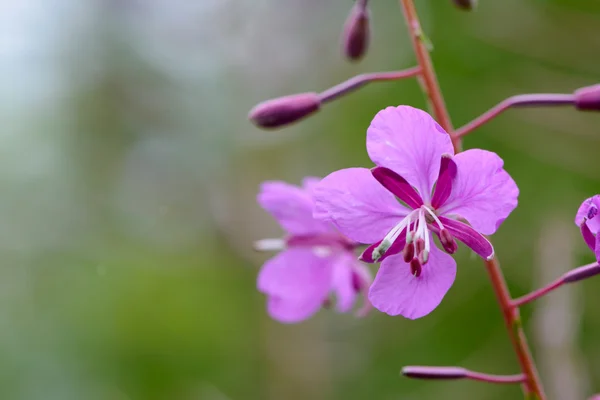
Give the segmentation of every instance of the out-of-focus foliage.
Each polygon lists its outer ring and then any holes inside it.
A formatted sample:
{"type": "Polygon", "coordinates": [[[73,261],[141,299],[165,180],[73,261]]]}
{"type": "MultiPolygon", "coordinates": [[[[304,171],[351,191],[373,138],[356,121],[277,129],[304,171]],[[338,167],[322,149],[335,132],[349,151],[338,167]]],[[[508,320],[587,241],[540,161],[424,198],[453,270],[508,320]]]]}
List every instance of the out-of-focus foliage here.
{"type": "MultiPolygon", "coordinates": [[[[194,400],[199,399],[519,399],[519,389],[464,382],[414,382],[397,376],[402,364],[460,365],[493,373],[515,373],[517,367],[482,264],[463,249],[459,254],[459,278],[441,306],[427,318],[412,322],[375,313],[362,320],[325,311],[302,325],[284,326],[267,319],[263,297],[255,289],[255,276],[264,257],[251,253],[251,241],[281,234],[273,221],[253,201],[260,181],[273,178],[297,182],[305,175],[324,175],[339,167],[371,165],[364,148],[366,126],[379,108],[399,104],[426,106],[415,81],[374,84],[332,105],[300,125],[281,131],[262,133],[246,121],[246,113],[256,102],[288,93],[321,90],[360,72],[406,68],[414,63],[399,7],[393,2],[372,2],[373,36],[368,56],[359,64],[348,65],[341,55],[338,38],[351,2],[336,1],[164,0],[13,0],[0,3],[0,180],[2,187],[0,202],[0,398],[13,400],[126,399],[194,400]]],[[[417,1],[426,32],[435,44],[433,55],[449,109],[459,126],[509,95],[527,92],[565,92],[600,81],[600,2],[585,0],[481,0],[477,12],[465,13],[454,9],[450,1],[417,1]]],[[[495,245],[514,295],[550,279],[545,272],[551,267],[556,273],[591,260],[571,220],[582,199],[600,191],[597,151],[600,144],[599,115],[553,110],[513,110],[466,138],[465,147],[482,147],[499,152],[521,189],[520,206],[495,237],[495,245]]],[[[584,396],[600,390],[600,340],[599,281],[591,280],[522,311],[548,390],[584,396]]]]}

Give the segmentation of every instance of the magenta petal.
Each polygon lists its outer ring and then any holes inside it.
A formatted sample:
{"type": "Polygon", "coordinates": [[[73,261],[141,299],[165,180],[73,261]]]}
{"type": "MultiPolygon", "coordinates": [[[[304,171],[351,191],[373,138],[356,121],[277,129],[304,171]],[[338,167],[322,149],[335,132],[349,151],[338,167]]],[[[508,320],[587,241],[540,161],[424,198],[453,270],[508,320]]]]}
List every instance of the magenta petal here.
{"type": "Polygon", "coordinates": [[[423,200],[417,191],[403,178],[390,169],[383,167],[376,167],[370,170],[377,181],[407,205],[413,209],[419,208],[423,204],[423,200]]]}
{"type": "Polygon", "coordinates": [[[474,251],[478,255],[487,260],[491,259],[494,254],[494,249],[491,243],[482,235],[474,229],[465,223],[444,217],[440,217],[440,220],[445,227],[454,237],[462,242],[474,251]]]}
{"type": "Polygon", "coordinates": [[[596,238],[595,248],[594,251],[596,258],[596,259],[600,264],[600,235],[597,235],[596,238]]]}
{"type": "Polygon", "coordinates": [[[299,235],[304,235],[321,232],[325,232],[331,229],[326,224],[313,218],[313,208],[314,204],[311,195],[306,191],[296,186],[278,181],[268,181],[261,184],[260,191],[257,197],[258,203],[273,216],[286,231],[292,234],[299,235]]]}
{"type": "Polygon", "coordinates": [[[357,242],[364,243],[374,243],[382,238],[408,214],[409,210],[400,204],[393,195],[377,182],[368,168],[350,168],[334,172],[323,179],[315,190],[315,208],[314,217],[326,221],[330,221],[347,237],[357,242]]]}
{"type": "Polygon", "coordinates": [[[355,301],[357,293],[354,282],[354,274],[353,267],[357,262],[352,254],[353,253],[344,253],[337,257],[333,269],[332,287],[336,294],[337,300],[336,309],[340,312],[346,312],[351,309],[355,301]]]}
{"type": "Polygon", "coordinates": [[[436,308],[452,285],[456,275],[456,264],[452,257],[432,245],[428,263],[423,266],[420,276],[416,277],[411,274],[409,264],[405,263],[401,255],[390,257],[383,262],[369,291],[369,298],[373,306],[379,310],[392,316],[401,315],[410,319],[415,319],[425,316],[436,308]]]}
{"type": "Polygon", "coordinates": [[[595,237],[594,236],[586,224],[582,224],[580,229],[585,242],[592,251],[595,251],[596,241],[595,237]]]}
{"type": "Polygon", "coordinates": [[[331,257],[319,257],[311,249],[303,248],[291,248],[279,254],[265,263],[259,274],[257,284],[258,289],[269,297],[268,306],[269,313],[274,319],[288,323],[298,322],[309,317],[320,309],[323,302],[327,297],[331,286],[331,257]]]}
{"type": "Polygon", "coordinates": [[[576,214],[575,221],[576,226],[581,226],[585,221],[587,219],[588,213],[590,209],[594,204],[593,199],[592,197],[585,199],[580,206],[576,214]]]}
{"type": "Polygon", "coordinates": [[[503,168],[503,160],[495,153],[479,149],[471,149],[453,156],[457,167],[458,173],[450,195],[445,204],[438,209],[439,214],[450,215],[457,215],[466,219],[474,229],[484,234],[493,234],[501,224],[516,207],[519,190],[515,182],[503,168]]]}
{"type": "Polygon", "coordinates": [[[432,200],[432,206],[436,209],[445,203],[451,193],[453,184],[457,174],[457,166],[450,156],[445,156],[441,159],[439,176],[437,181],[432,200]]]}
{"type": "Polygon", "coordinates": [[[372,245],[366,248],[360,256],[359,259],[364,262],[369,263],[381,262],[388,257],[402,252],[406,244],[406,233],[401,233],[397,240],[393,243],[387,251],[376,261],[373,260],[372,254],[376,247],[380,245],[383,240],[380,240],[372,245]]]}
{"type": "Polygon", "coordinates": [[[308,176],[303,178],[302,183],[302,188],[308,193],[312,196],[315,188],[320,182],[322,178],[316,177],[308,176]]]}
{"type": "Polygon", "coordinates": [[[369,126],[367,133],[367,150],[371,159],[376,165],[389,168],[404,178],[410,184],[416,188],[425,202],[429,202],[432,188],[438,176],[440,167],[440,160],[443,154],[454,154],[450,138],[431,116],[424,111],[408,106],[401,106],[397,107],[388,107],[377,114],[369,126]]]}

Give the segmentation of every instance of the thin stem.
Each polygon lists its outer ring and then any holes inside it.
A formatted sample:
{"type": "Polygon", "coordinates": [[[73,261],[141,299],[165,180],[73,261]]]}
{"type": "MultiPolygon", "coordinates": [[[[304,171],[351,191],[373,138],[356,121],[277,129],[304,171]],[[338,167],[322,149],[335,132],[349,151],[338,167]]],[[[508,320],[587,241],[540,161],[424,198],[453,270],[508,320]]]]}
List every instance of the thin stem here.
{"type": "MultiPolygon", "coordinates": [[[[400,1],[409,30],[415,53],[418,62],[422,69],[420,76],[421,85],[439,124],[449,133],[454,130],[442,95],[428,50],[424,41],[423,32],[421,26],[414,4],[412,0],[400,0],[400,1]]],[[[452,141],[456,152],[460,151],[460,141],[452,141]]]]}
{"type": "Polygon", "coordinates": [[[512,300],[511,305],[514,308],[516,308],[533,301],[539,298],[560,287],[565,283],[563,279],[559,278],[550,284],[525,295],[516,299],[512,300]]]}
{"type": "Polygon", "coordinates": [[[504,100],[469,123],[457,129],[454,133],[454,138],[461,138],[499,115],[509,108],[516,107],[556,106],[573,105],[575,100],[573,94],[524,94],[510,97],[504,100]]]}
{"type": "Polygon", "coordinates": [[[513,308],[519,307],[525,304],[535,300],[566,284],[577,282],[594,276],[600,274],[600,265],[596,262],[594,262],[571,270],[564,274],[553,282],[546,286],[536,290],[519,298],[512,300],[511,304],[513,308]]]}
{"type": "MultiPolygon", "coordinates": [[[[497,258],[484,262],[502,312],[507,330],[522,371],[525,377],[523,388],[525,395],[530,397],[534,396],[541,400],[545,400],[546,396],[543,389],[522,328],[518,310],[511,307],[511,298],[497,258]]],[[[417,59],[422,68],[421,77],[436,117],[441,126],[451,135],[453,146],[456,152],[460,151],[462,146],[460,137],[453,135],[453,129],[435,74],[431,60],[422,39],[418,17],[412,0],[400,0],[408,26],[410,30],[417,59]]]]}
{"type": "Polygon", "coordinates": [[[525,381],[525,377],[524,374],[510,375],[497,375],[487,374],[471,371],[467,371],[467,377],[468,379],[480,381],[490,383],[504,384],[508,384],[521,383],[525,381]]]}
{"type": "Polygon", "coordinates": [[[370,82],[400,80],[416,76],[420,73],[421,69],[419,66],[399,71],[387,72],[365,73],[351,78],[341,83],[326,90],[319,94],[319,98],[322,103],[329,102],[350,92],[354,91],[370,82]]]}

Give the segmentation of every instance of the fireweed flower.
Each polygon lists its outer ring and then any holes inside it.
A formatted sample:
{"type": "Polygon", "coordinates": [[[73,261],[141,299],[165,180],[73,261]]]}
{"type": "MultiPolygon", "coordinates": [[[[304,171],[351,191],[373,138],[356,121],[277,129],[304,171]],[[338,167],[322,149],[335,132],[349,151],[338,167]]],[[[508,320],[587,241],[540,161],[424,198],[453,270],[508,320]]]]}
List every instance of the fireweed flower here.
{"type": "Polygon", "coordinates": [[[580,227],[583,238],[590,249],[595,253],[596,258],[600,263],[600,235],[597,234],[600,232],[600,216],[598,216],[600,208],[600,195],[596,195],[585,200],[578,209],[575,219],[575,224],[580,227]]]}
{"type": "Polygon", "coordinates": [[[488,259],[493,258],[494,248],[482,234],[492,234],[517,205],[518,189],[514,181],[504,169],[502,159],[493,152],[474,149],[455,155],[449,135],[425,112],[408,106],[387,107],[376,115],[367,131],[367,150],[371,159],[377,166],[371,170],[364,168],[353,168],[337,171],[324,178],[315,190],[315,218],[331,222],[347,237],[358,242],[371,244],[360,257],[367,262],[383,261],[368,294],[373,307],[390,315],[400,315],[412,319],[422,317],[436,308],[453,283],[456,273],[456,264],[451,256],[457,249],[456,239],[460,240],[482,257],[488,259]],[[434,243],[432,233],[438,237],[444,250],[440,250],[434,243]]]}
{"type": "MultiPolygon", "coordinates": [[[[290,323],[299,322],[310,317],[322,307],[330,304],[329,296],[333,292],[337,299],[336,309],[340,312],[348,312],[352,307],[359,292],[365,292],[372,281],[367,267],[356,260],[354,252],[358,244],[342,235],[329,223],[313,219],[314,202],[312,192],[320,178],[305,178],[301,187],[277,181],[264,182],[257,197],[258,203],[273,216],[287,233],[286,237],[281,239],[264,239],[255,243],[256,250],[282,250],[279,254],[265,263],[259,273],[257,285],[259,290],[268,296],[267,308],[270,315],[279,322],[290,323]]],[[[365,305],[359,311],[359,315],[365,314],[370,306],[365,298],[365,305]]]]}

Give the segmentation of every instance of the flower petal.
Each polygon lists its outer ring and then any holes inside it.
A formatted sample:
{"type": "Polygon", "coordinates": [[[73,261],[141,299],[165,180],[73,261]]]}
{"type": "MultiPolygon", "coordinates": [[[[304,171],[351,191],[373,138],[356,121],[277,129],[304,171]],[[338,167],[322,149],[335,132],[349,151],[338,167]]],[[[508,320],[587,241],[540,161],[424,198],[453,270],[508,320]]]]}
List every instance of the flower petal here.
{"type": "Polygon", "coordinates": [[[309,317],[320,309],[323,302],[327,297],[331,287],[332,257],[320,257],[310,249],[304,248],[290,248],[267,261],[259,273],[257,284],[258,289],[269,296],[268,307],[269,314],[275,319],[285,323],[298,322],[309,317]]]}
{"type": "Polygon", "coordinates": [[[306,191],[296,186],[280,181],[268,181],[262,183],[257,198],[258,203],[273,216],[288,233],[298,235],[305,235],[314,233],[325,232],[331,229],[328,225],[313,218],[313,210],[314,204],[310,194],[306,191]]]}
{"type": "Polygon", "coordinates": [[[595,248],[594,252],[596,257],[596,259],[600,264],[600,235],[597,235],[596,238],[595,248]]]}
{"type": "Polygon", "coordinates": [[[353,267],[357,262],[354,256],[350,252],[341,254],[337,257],[333,269],[332,287],[336,294],[337,300],[336,309],[340,312],[346,312],[351,309],[355,301],[359,288],[356,288],[354,282],[354,274],[353,267]]]}
{"type": "Polygon", "coordinates": [[[580,226],[584,223],[587,218],[587,217],[590,207],[594,206],[593,197],[592,197],[585,199],[580,206],[576,214],[575,221],[576,226],[580,226]]]}
{"type": "Polygon", "coordinates": [[[595,251],[596,241],[593,234],[592,233],[589,228],[586,224],[582,224],[580,229],[585,242],[592,251],[595,251]]]}
{"type": "Polygon", "coordinates": [[[450,156],[445,156],[441,159],[439,176],[437,181],[432,200],[432,206],[436,209],[443,205],[451,194],[453,185],[457,174],[457,165],[450,156]]]}
{"type": "Polygon", "coordinates": [[[339,230],[343,234],[354,241],[362,243],[374,243],[382,238],[408,214],[409,210],[400,204],[393,195],[377,182],[368,168],[350,168],[334,172],[323,179],[315,189],[315,208],[314,217],[326,221],[331,221],[339,230]]]}
{"type": "Polygon", "coordinates": [[[423,266],[420,276],[416,277],[411,274],[409,264],[405,263],[401,255],[391,256],[382,263],[369,292],[369,298],[373,306],[379,310],[391,316],[401,315],[410,319],[415,319],[425,316],[436,308],[452,285],[456,275],[456,264],[453,258],[432,245],[428,263],[423,266]]]}
{"type": "Polygon", "coordinates": [[[394,171],[405,179],[416,188],[425,202],[429,202],[431,195],[431,191],[439,173],[441,155],[454,153],[449,135],[437,124],[431,116],[424,111],[408,106],[400,106],[398,107],[388,107],[377,114],[368,129],[367,134],[367,150],[371,159],[376,165],[386,167],[394,171]]]}
{"type": "Polygon", "coordinates": [[[322,178],[310,176],[308,176],[303,178],[302,183],[302,188],[312,196],[314,188],[315,188],[322,179],[322,178]]]}
{"type": "Polygon", "coordinates": [[[390,169],[383,167],[376,167],[370,170],[377,181],[402,201],[413,209],[419,208],[423,204],[423,200],[417,191],[403,178],[390,169]]]}
{"type": "Polygon", "coordinates": [[[438,209],[439,214],[453,214],[458,215],[466,219],[474,229],[484,234],[493,234],[501,224],[516,207],[519,190],[515,182],[503,168],[503,160],[495,153],[479,149],[471,149],[453,156],[457,165],[458,173],[449,198],[443,206],[438,209]]]}
{"type": "Polygon", "coordinates": [[[491,259],[494,255],[494,249],[491,243],[487,239],[474,229],[465,223],[444,217],[439,217],[441,222],[445,227],[454,237],[462,242],[474,251],[478,255],[487,260],[491,259]]]}
{"type": "Polygon", "coordinates": [[[383,255],[377,260],[373,260],[373,251],[380,245],[383,240],[380,240],[366,248],[358,259],[364,262],[369,263],[381,262],[388,257],[399,253],[403,251],[405,247],[406,243],[406,228],[402,234],[397,238],[383,255]]]}

